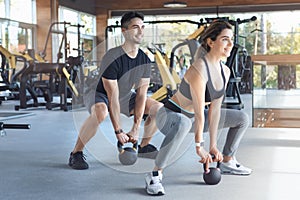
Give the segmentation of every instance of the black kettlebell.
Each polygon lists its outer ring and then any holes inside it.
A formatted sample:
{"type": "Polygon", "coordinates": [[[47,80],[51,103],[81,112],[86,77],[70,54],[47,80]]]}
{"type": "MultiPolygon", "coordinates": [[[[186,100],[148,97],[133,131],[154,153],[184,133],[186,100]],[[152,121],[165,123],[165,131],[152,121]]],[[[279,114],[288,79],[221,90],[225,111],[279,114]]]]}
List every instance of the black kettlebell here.
{"type": "MultiPolygon", "coordinates": [[[[214,185],[218,184],[221,180],[221,172],[219,168],[220,163],[218,162],[217,161],[217,166],[215,167],[209,167],[209,172],[204,171],[206,170],[206,163],[203,164],[204,169],[203,178],[206,184],[210,185],[214,185]]],[[[214,159],[214,155],[212,155],[213,160],[214,159]]]]}
{"type": "Polygon", "coordinates": [[[130,142],[132,145],[132,147],[123,147],[122,142],[121,144],[118,140],[117,147],[118,145],[119,155],[119,161],[124,165],[132,165],[136,162],[137,158],[137,153],[138,143],[136,142],[134,143],[130,142]]]}

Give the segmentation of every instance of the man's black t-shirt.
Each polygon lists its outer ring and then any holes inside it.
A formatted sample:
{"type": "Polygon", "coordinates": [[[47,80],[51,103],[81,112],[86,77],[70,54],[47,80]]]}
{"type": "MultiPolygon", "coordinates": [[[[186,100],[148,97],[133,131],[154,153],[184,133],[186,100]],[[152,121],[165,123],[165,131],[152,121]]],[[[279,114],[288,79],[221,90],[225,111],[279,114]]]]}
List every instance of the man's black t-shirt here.
{"type": "Polygon", "coordinates": [[[101,65],[100,72],[103,73],[98,83],[96,91],[101,93],[106,94],[106,92],[103,86],[102,77],[112,80],[117,80],[119,88],[119,98],[126,96],[135,86],[137,86],[141,78],[150,78],[151,68],[151,62],[148,56],[140,49],[139,50],[137,56],[134,58],[130,58],[125,52],[121,46],[110,49],[104,56],[101,65]]]}

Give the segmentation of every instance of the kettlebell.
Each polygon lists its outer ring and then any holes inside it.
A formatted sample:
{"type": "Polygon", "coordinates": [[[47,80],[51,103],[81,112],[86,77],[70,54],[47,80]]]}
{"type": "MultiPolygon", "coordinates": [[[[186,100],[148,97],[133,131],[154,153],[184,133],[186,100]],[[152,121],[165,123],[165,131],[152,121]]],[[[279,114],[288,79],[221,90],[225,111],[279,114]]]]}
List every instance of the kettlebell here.
{"type": "MultiPolygon", "coordinates": [[[[217,162],[217,166],[215,167],[209,167],[209,171],[208,172],[204,171],[206,170],[206,163],[203,164],[204,169],[203,178],[205,183],[209,185],[214,185],[218,184],[221,180],[221,172],[219,168],[220,164],[220,162],[217,162]]],[[[212,155],[213,160],[214,159],[214,155],[212,155]]]]}
{"type": "Polygon", "coordinates": [[[132,147],[123,147],[122,143],[121,143],[118,141],[117,145],[119,153],[119,155],[118,155],[120,163],[124,165],[132,165],[136,162],[137,158],[137,148],[138,144],[139,143],[135,142],[136,143],[128,142],[132,144],[132,147]]]}

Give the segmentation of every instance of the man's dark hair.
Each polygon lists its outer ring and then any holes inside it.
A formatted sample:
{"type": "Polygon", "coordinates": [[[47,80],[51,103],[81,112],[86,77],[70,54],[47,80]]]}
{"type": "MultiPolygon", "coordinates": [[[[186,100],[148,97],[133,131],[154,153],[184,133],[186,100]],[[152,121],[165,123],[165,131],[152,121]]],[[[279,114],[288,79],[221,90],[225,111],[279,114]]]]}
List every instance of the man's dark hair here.
{"type": "Polygon", "coordinates": [[[134,11],[129,11],[131,12],[127,12],[122,15],[121,22],[121,27],[123,28],[127,28],[131,20],[131,19],[136,18],[136,17],[142,19],[140,20],[144,20],[144,15],[142,13],[134,11]]]}

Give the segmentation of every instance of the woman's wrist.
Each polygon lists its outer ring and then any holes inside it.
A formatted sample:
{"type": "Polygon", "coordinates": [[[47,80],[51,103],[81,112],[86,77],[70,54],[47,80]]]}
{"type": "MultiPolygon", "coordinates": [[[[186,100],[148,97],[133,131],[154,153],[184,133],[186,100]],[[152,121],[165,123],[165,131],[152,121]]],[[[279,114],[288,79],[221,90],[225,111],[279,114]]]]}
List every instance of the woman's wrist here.
{"type": "Polygon", "coordinates": [[[195,142],[195,146],[198,147],[204,147],[204,140],[203,140],[199,142],[195,142]]]}

